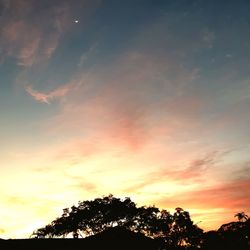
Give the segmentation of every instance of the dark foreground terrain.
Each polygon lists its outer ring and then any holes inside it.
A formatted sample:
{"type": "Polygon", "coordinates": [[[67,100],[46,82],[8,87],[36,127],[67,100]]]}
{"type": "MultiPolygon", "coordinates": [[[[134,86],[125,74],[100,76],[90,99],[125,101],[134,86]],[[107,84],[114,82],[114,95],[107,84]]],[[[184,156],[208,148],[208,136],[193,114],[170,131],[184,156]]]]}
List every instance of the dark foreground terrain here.
{"type": "Polygon", "coordinates": [[[0,240],[0,250],[19,250],[17,249],[34,250],[38,249],[49,250],[65,249],[69,250],[73,249],[82,250],[218,250],[250,250],[250,244],[248,237],[240,238],[239,235],[230,234],[225,238],[218,235],[216,231],[211,231],[205,234],[206,235],[201,246],[168,246],[161,241],[156,239],[152,239],[143,235],[143,234],[132,232],[122,228],[114,227],[95,235],[84,238],[76,239],[50,238],[15,239],[5,240],[0,240]]]}
{"type": "Polygon", "coordinates": [[[7,250],[11,249],[15,250],[22,249],[29,250],[42,249],[46,250],[65,249],[71,250],[72,249],[95,250],[99,249],[110,250],[126,250],[139,250],[137,249],[146,250],[159,250],[159,242],[144,236],[141,234],[131,232],[127,230],[119,230],[109,230],[97,235],[88,237],[84,239],[24,239],[4,240],[0,240],[0,250],[7,250]]]}

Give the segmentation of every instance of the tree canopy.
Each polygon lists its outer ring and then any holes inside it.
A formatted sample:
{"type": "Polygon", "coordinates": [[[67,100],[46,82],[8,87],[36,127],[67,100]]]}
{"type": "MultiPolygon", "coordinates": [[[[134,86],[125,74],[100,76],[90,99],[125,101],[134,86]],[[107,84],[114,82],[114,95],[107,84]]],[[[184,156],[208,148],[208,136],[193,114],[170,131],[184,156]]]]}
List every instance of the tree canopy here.
{"type": "Polygon", "coordinates": [[[97,198],[93,200],[80,201],[77,206],[73,205],[71,208],[64,208],[62,215],[54,220],[49,224],[44,227],[38,229],[33,232],[32,237],[42,238],[65,237],[71,233],[74,237],[84,237],[96,234],[112,227],[119,226],[135,232],[139,232],[154,239],[160,239],[170,246],[178,246],[199,245],[202,233],[202,229],[195,225],[191,219],[189,213],[181,208],[176,208],[176,212],[172,215],[166,210],[161,210],[154,206],[141,206],[139,207],[128,197],[124,199],[117,198],[112,195],[108,195],[101,198],[97,198]]]}
{"type": "Polygon", "coordinates": [[[223,225],[216,231],[203,232],[191,219],[189,212],[188,212],[178,206],[173,214],[164,209],[161,210],[154,206],[142,206],[138,207],[131,199],[127,197],[123,199],[117,198],[112,195],[108,195],[92,200],[79,201],[77,205],[73,205],[72,207],[63,209],[62,215],[54,220],[49,224],[34,231],[31,237],[38,238],[57,238],[70,236],[76,238],[81,237],[85,237],[97,234],[114,227],[120,227],[135,232],[140,233],[157,240],[167,249],[200,249],[209,250],[213,249],[242,250],[249,249],[250,243],[250,220],[246,214],[242,212],[236,214],[238,221],[231,222],[223,225]]]}

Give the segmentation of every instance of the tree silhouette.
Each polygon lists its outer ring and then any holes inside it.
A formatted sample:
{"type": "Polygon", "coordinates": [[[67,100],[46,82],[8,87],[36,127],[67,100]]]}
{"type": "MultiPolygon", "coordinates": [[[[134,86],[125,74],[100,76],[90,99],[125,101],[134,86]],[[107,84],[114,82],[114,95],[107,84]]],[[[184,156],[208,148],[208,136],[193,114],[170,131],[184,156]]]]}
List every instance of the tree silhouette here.
{"type": "Polygon", "coordinates": [[[243,222],[245,219],[245,222],[248,218],[248,214],[247,216],[244,212],[240,212],[238,213],[237,213],[233,216],[236,217],[237,217],[240,222],[243,222]]]}
{"type": "Polygon", "coordinates": [[[193,223],[188,212],[183,210],[182,208],[176,208],[176,212],[172,215],[166,210],[161,210],[154,206],[145,206],[137,207],[135,203],[131,199],[127,197],[124,199],[117,198],[112,195],[108,195],[101,198],[97,198],[93,200],[79,201],[77,206],[74,205],[70,208],[63,209],[62,215],[54,220],[49,224],[42,228],[37,229],[33,232],[32,237],[41,238],[65,237],[70,234],[71,234],[73,238],[77,238],[80,236],[85,237],[97,234],[110,228],[118,226],[131,231],[141,233],[149,237],[163,241],[168,246],[178,247],[183,246],[195,246],[200,244],[199,237],[203,231],[195,225],[193,223]]]}
{"type": "Polygon", "coordinates": [[[61,217],[57,218],[48,225],[35,231],[33,234],[39,237],[56,237],[65,236],[70,233],[76,233],[80,232],[85,236],[96,234],[110,227],[121,226],[137,232],[141,232],[153,234],[153,225],[158,218],[160,211],[154,207],[143,207],[137,208],[135,203],[130,200],[130,198],[126,198],[122,200],[111,195],[105,197],[96,199],[91,201],[78,202],[78,206],[73,206],[70,208],[63,209],[63,213],[61,217]]]}
{"type": "Polygon", "coordinates": [[[179,207],[177,207],[173,216],[173,221],[169,236],[168,235],[169,243],[168,245],[175,247],[182,246],[188,247],[189,246],[200,246],[203,230],[198,227],[198,226],[194,224],[190,217],[190,214],[186,211],[179,207]]]}
{"type": "Polygon", "coordinates": [[[242,212],[243,213],[236,214],[235,217],[239,217],[239,221],[235,222],[231,222],[221,225],[221,227],[217,230],[219,231],[212,231],[208,232],[203,235],[203,240],[202,249],[207,250],[213,249],[240,250],[245,250],[249,249],[250,245],[250,220],[246,214],[242,212]],[[244,216],[244,218],[241,217],[244,216]]]}

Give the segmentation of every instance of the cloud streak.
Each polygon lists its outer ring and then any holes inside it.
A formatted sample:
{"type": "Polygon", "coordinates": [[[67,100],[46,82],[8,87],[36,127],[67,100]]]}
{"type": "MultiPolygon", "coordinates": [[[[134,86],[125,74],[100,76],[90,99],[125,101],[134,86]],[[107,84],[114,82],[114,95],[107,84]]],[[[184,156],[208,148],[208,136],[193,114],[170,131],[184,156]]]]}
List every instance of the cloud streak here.
{"type": "Polygon", "coordinates": [[[204,177],[207,175],[207,171],[211,170],[210,168],[214,167],[214,166],[219,160],[222,154],[218,152],[213,152],[208,154],[201,158],[191,161],[187,167],[179,167],[167,166],[164,168],[149,173],[145,175],[138,178],[139,182],[138,184],[133,185],[129,187],[124,190],[126,192],[140,191],[150,186],[161,183],[173,182],[178,184],[183,184],[188,185],[196,183],[196,184],[202,182],[206,181],[204,177]]]}
{"type": "Polygon", "coordinates": [[[26,86],[25,89],[28,94],[35,100],[41,103],[45,103],[49,104],[55,99],[57,99],[63,97],[69,93],[72,89],[72,84],[68,84],[68,85],[61,86],[55,89],[50,92],[46,93],[35,90],[33,88],[31,85],[26,86]]]}

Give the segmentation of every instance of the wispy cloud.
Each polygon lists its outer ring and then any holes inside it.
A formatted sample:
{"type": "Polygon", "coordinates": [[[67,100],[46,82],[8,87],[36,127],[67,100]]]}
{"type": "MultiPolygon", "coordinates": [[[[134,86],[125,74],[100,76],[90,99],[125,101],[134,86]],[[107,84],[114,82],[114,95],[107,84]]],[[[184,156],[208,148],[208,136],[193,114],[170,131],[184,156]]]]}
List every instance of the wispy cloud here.
{"type": "Polygon", "coordinates": [[[78,65],[78,67],[82,67],[85,63],[86,62],[87,62],[89,58],[94,55],[97,49],[98,45],[97,41],[96,43],[92,44],[94,45],[91,45],[89,49],[81,55],[78,65]]]}
{"type": "Polygon", "coordinates": [[[211,49],[213,46],[215,38],[215,36],[214,32],[211,31],[207,29],[204,29],[202,32],[202,36],[201,34],[202,40],[207,47],[211,49]]]}
{"type": "Polygon", "coordinates": [[[28,87],[27,85],[25,89],[28,94],[35,100],[39,102],[44,103],[50,104],[51,101],[58,98],[65,96],[72,88],[73,86],[72,84],[68,84],[68,85],[61,86],[55,89],[50,92],[46,93],[35,90],[33,88],[30,84],[28,87]]]}
{"type": "Polygon", "coordinates": [[[30,67],[38,63],[48,60],[53,54],[58,46],[61,35],[69,29],[70,23],[70,8],[65,1],[61,1],[59,5],[50,4],[50,8],[46,8],[46,11],[41,8],[37,11],[38,5],[29,0],[27,1],[19,0],[21,1],[8,1],[2,13],[1,21],[3,27],[0,32],[0,39],[1,37],[0,45],[2,49],[1,60],[3,61],[9,57],[15,58],[17,60],[17,64],[24,67],[30,67]],[[15,18],[8,18],[11,16],[15,18]]]}
{"type": "Polygon", "coordinates": [[[34,63],[36,54],[38,50],[40,43],[40,35],[39,30],[34,27],[33,25],[22,20],[15,20],[7,22],[2,30],[1,34],[2,40],[3,45],[2,46],[6,57],[12,57],[16,58],[19,65],[26,66],[30,66],[34,63]]]}
{"type": "Polygon", "coordinates": [[[16,59],[18,65],[28,68],[37,64],[46,62],[53,56],[57,49],[63,35],[68,32],[72,31],[74,16],[77,12],[80,12],[82,17],[81,23],[85,22],[89,16],[98,6],[101,0],[95,0],[91,1],[86,0],[79,2],[76,1],[72,3],[66,0],[58,1],[54,1],[38,2],[30,0],[6,0],[0,2],[1,31],[0,29],[0,45],[1,49],[0,57],[0,61],[3,62],[8,58],[12,58],[16,59]],[[84,3],[88,1],[88,6],[84,3]]]}
{"type": "Polygon", "coordinates": [[[194,160],[189,163],[187,167],[177,166],[165,166],[165,168],[159,169],[157,171],[153,171],[145,175],[138,178],[137,184],[129,186],[130,187],[125,188],[125,191],[130,192],[140,191],[149,186],[161,183],[170,182],[180,183],[188,185],[191,184],[198,183],[206,181],[204,177],[211,168],[221,159],[222,153],[214,151],[205,155],[205,156],[194,160]]]}
{"type": "Polygon", "coordinates": [[[75,176],[71,176],[70,178],[72,181],[72,185],[70,185],[70,187],[75,189],[80,190],[91,193],[96,192],[96,190],[98,185],[94,183],[90,182],[90,181],[83,177],[75,176]]]}
{"type": "Polygon", "coordinates": [[[240,168],[234,171],[233,172],[233,177],[238,180],[249,180],[250,182],[249,178],[250,180],[250,161],[246,161],[248,162],[244,162],[240,168]]]}
{"type": "MultiPolygon", "coordinates": [[[[125,147],[131,151],[137,151],[144,147],[153,137],[157,138],[161,133],[166,136],[165,132],[170,136],[174,136],[176,130],[180,130],[180,134],[182,129],[175,123],[176,119],[184,109],[188,112],[192,113],[194,117],[199,115],[199,107],[203,105],[201,100],[195,97],[191,101],[191,96],[180,98],[187,89],[191,89],[190,85],[197,75],[197,71],[194,69],[189,70],[179,66],[176,62],[172,62],[165,58],[159,58],[156,60],[152,55],[130,52],[123,54],[110,63],[104,66],[100,69],[98,66],[86,73],[81,73],[74,77],[77,81],[81,83],[77,91],[72,91],[63,105],[60,113],[52,120],[48,127],[59,130],[84,129],[90,137],[98,138],[103,141],[125,147]],[[167,78],[171,75],[176,75],[178,79],[173,81],[167,78]],[[175,95],[179,96],[177,101],[175,95]],[[55,122],[58,126],[53,126],[55,122]]],[[[178,123],[188,126],[192,119],[178,123]]]]}

